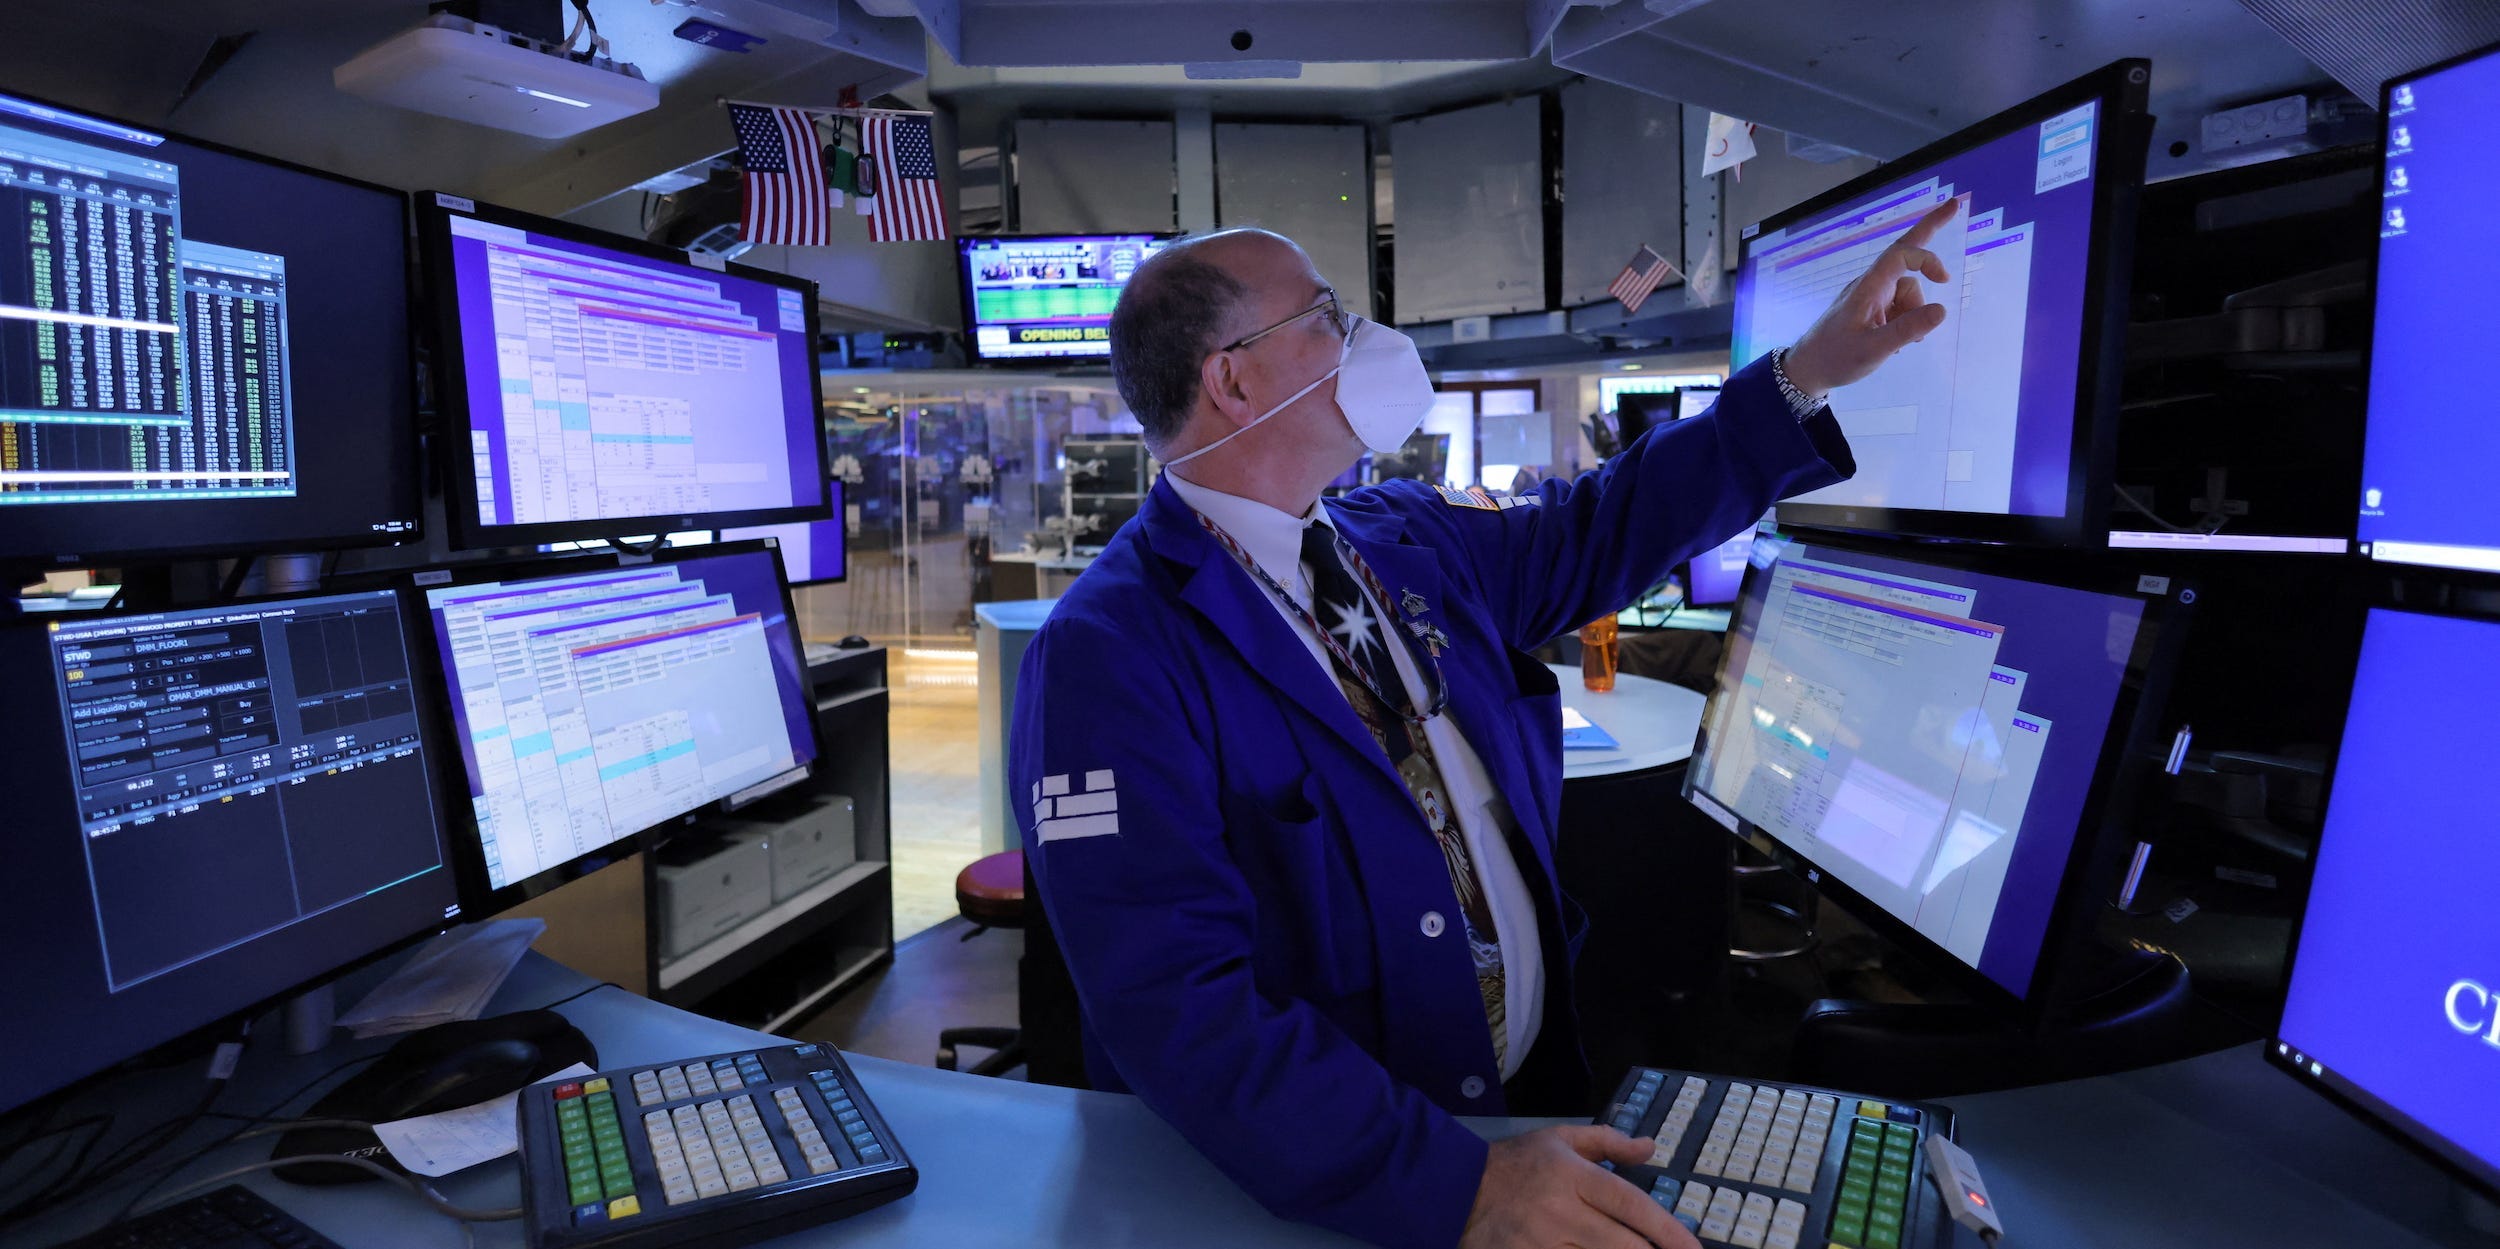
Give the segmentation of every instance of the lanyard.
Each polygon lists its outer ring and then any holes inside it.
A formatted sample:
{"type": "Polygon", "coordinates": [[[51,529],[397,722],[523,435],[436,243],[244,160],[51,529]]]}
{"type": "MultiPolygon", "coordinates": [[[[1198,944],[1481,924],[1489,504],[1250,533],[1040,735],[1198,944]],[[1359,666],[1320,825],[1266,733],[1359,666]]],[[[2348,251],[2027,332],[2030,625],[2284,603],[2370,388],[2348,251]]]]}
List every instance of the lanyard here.
{"type": "MultiPolygon", "coordinates": [[[[1352,673],[1379,702],[1409,724],[1422,725],[1445,711],[1449,700],[1449,689],[1437,655],[1430,657],[1429,687],[1431,692],[1430,706],[1419,714],[1413,711],[1412,699],[1403,695],[1394,699],[1380,687],[1368,667],[1360,663],[1282,584],[1258,565],[1236,539],[1214,521],[1199,512],[1198,522],[1256,579],[1312,631],[1344,670],[1352,673]]],[[[1338,551],[1347,558],[1352,571],[1383,613],[1391,600],[1361,554],[1330,529],[1338,551]]],[[[1391,644],[1397,642],[1394,621],[1384,614],[1376,627],[1391,644]]]]}

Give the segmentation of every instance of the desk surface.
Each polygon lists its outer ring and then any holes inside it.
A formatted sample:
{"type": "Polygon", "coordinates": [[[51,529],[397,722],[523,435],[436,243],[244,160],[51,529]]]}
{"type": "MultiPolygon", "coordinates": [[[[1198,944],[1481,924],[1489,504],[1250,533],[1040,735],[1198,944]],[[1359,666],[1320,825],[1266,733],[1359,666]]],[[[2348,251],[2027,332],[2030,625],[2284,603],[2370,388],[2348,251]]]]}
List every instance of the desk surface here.
{"type": "Polygon", "coordinates": [[[1567,750],[1564,754],[1564,780],[1619,774],[1667,766],[1689,759],[1707,699],[1696,692],[1655,679],[1618,673],[1614,690],[1603,693],[1588,691],[1578,667],[1548,664],[1560,683],[1562,705],[1578,710],[1617,741],[1619,750],[1567,750]]]}
{"type": "MultiPolygon", "coordinates": [[[[1955,1100],[1963,1138],[1981,1161],[2017,1249],[2138,1249],[2145,1246],[2382,1249],[2476,1246],[2448,1208],[2450,1187],[2438,1174],[2262,1065],[2253,1046],[2120,1076],[1955,1100]]],[[[1133,1098],[995,1080],[855,1056],[851,1062],[923,1175],[915,1195],[862,1216],[788,1237],[780,1244],[910,1246],[1348,1246],[1343,1237],[1275,1220],[1253,1204],[1133,1098]]],[[[263,1173],[244,1182],[344,1246],[460,1247],[460,1229],[397,1188],[374,1184],[325,1189],[290,1186],[263,1173]]],[[[601,989],[560,1008],[593,1038],[607,1068],[778,1042],[613,989],[601,989]]],[[[127,1075],[81,1097],[62,1115],[115,1108],[135,1131],[197,1101],[195,1068],[127,1075]]],[[[382,1042],[351,1042],[300,1060],[265,1047],[250,1050],[220,1108],[257,1108],[345,1059],[384,1048],[382,1042]]],[[[4,1249],[47,1245],[88,1230],[130,1196],[125,1185],[41,1221],[0,1231],[4,1249]]],[[[498,1012],[561,999],[591,982],[533,954],[496,997],[498,1012]]],[[[506,1158],[436,1182],[447,1198],[474,1208],[517,1204],[517,1162],[506,1158]]],[[[266,1141],[231,1145],[183,1169],[197,1179],[266,1155],[266,1141]]],[[[508,1221],[476,1228],[480,1249],[520,1244],[520,1225],[508,1221]]],[[[1474,1121],[1487,1136],[1503,1136],[1553,1121],[1474,1121]]],[[[216,1134],[194,1131],[186,1148],[196,1149],[216,1134]]]]}

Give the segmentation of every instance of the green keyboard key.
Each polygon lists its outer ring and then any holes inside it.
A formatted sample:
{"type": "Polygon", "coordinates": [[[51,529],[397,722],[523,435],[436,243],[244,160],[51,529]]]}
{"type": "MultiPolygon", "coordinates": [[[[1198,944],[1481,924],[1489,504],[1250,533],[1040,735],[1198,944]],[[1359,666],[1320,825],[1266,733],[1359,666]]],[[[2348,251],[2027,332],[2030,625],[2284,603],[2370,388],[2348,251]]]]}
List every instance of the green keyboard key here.
{"type": "Polygon", "coordinates": [[[1877,1203],[1899,1208],[1906,1204],[1909,1188],[1906,1178],[1882,1177],[1874,1181],[1873,1192],[1877,1203]]]}
{"type": "Polygon", "coordinates": [[[1877,1172],[1879,1164],[1874,1155],[1859,1151],[1852,1151],[1847,1157],[1844,1163],[1844,1174],[1850,1178],[1871,1180],[1877,1172]]]}
{"type": "Polygon", "coordinates": [[[1835,1212],[1830,1231],[1830,1239],[1847,1245],[1858,1246],[1865,1244],[1866,1228],[1866,1211],[1862,1208],[1843,1205],[1835,1212]]]}
{"type": "Polygon", "coordinates": [[[1900,1212],[1878,1208],[1869,1212],[1866,1228],[1866,1249],[1898,1249],[1902,1230],[1900,1212]]]}
{"type": "Polygon", "coordinates": [[[1914,1147],[1917,1142],[1918,1132],[1916,1128],[1902,1124],[1892,1124],[1887,1126],[1886,1133],[1890,1141],[1905,1143],[1914,1147]]]}
{"type": "Polygon", "coordinates": [[[1844,1207],[1852,1205],[1864,1206],[1873,1204],[1874,1190],[1872,1183],[1854,1180],[1844,1179],[1838,1190],[1836,1199],[1844,1207]]]}

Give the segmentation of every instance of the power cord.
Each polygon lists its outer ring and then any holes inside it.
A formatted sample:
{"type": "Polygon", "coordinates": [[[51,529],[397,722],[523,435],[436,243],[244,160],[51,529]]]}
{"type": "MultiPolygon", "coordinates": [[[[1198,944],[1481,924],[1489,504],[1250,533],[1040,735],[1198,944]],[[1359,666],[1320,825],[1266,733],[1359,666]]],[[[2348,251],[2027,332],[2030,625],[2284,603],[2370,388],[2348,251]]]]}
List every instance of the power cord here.
{"type": "MultiPolygon", "coordinates": [[[[258,1172],[301,1164],[309,1160],[357,1167],[395,1184],[412,1193],[437,1212],[463,1223],[512,1221],[524,1216],[523,1208],[472,1209],[455,1204],[419,1179],[400,1173],[362,1156],[340,1155],[263,1159],[224,1171],[164,1194],[149,1209],[156,1209],[258,1172]]],[[[348,1121],[315,1121],[343,1123],[348,1121]]]]}
{"type": "Polygon", "coordinates": [[[623,990],[624,986],[612,981],[603,981],[552,1002],[529,1009],[544,1010],[551,1010],[567,1004],[604,988],[615,988],[623,990]]]}

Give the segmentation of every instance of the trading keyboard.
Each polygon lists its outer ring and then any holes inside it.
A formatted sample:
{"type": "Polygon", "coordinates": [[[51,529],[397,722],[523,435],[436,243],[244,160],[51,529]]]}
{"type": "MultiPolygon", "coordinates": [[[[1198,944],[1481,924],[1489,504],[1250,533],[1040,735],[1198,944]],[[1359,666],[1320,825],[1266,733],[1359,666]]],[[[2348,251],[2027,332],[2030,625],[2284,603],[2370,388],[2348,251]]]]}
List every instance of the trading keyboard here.
{"type": "Polygon", "coordinates": [[[529,1243],[542,1249],[673,1244],[732,1246],[840,1218],[906,1195],[918,1183],[916,1170],[840,1055],[832,1047],[801,1044],[611,1071],[573,1081],[532,1085],[520,1098],[522,1181],[529,1243]]]}
{"type": "Polygon", "coordinates": [[[1951,1136],[1952,1112],[1929,1104],[1887,1102],[1821,1089],[1780,1087],[1649,1068],[1633,1068],[1600,1121],[1632,1136],[1657,1139],[1646,1164],[1615,1168],[1706,1241],[1749,1249],[1898,1249],[1952,1244],[1953,1226],[1932,1186],[1924,1182],[1923,1135],[1951,1136]]]}
{"type": "Polygon", "coordinates": [[[64,1249],[339,1249],[335,1243],[313,1231],[250,1190],[238,1185],[229,1185],[116,1224],[60,1247],[64,1249]]]}

